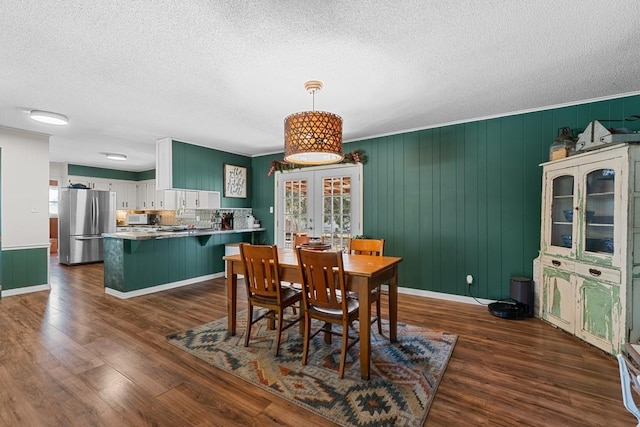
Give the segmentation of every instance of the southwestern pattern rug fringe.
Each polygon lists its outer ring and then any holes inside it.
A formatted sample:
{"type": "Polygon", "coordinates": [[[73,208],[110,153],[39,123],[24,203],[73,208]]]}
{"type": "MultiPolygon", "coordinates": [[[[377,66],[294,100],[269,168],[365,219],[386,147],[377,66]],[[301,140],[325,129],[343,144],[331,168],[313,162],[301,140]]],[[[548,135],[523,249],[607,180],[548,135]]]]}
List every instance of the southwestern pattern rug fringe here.
{"type": "MultiPolygon", "coordinates": [[[[340,356],[340,337],[333,337],[331,345],[326,344],[322,333],[318,334],[311,343],[307,367],[301,364],[303,341],[296,325],[284,332],[278,357],[274,357],[275,332],[266,328],[266,321],[259,322],[252,327],[252,337],[248,347],[244,347],[244,333],[246,325],[246,311],[238,313],[237,336],[231,338],[227,331],[227,317],[184,331],[167,335],[168,342],[217,367],[342,426],[422,426],[457,340],[457,336],[410,325],[398,323],[398,343],[390,344],[388,340],[388,324],[383,321],[383,337],[372,327],[370,381],[360,380],[359,343],[352,347],[348,355],[344,378],[340,380],[337,373],[340,356]]],[[[322,325],[311,323],[314,330],[322,325]]]]}

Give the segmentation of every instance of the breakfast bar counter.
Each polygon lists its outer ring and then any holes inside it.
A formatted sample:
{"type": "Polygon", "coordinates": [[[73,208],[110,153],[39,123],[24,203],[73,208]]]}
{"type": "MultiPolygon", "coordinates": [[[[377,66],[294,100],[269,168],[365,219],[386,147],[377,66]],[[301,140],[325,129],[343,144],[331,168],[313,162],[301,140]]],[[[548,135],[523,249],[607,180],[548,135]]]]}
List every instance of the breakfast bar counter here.
{"type": "Polygon", "coordinates": [[[170,231],[161,229],[157,230],[143,231],[126,231],[107,233],[103,233],[103,237],[116,238],[130,240],[144,240],[155,239],[174,238],[196,236],[196,237],[218,235],[244,233],[251,233],[265,230],[265,228],[257,228],[233,230],[216,230],[209,228],[202,228],[186,229],[187,228],[170,231]]]}
{"type": "Polygon", "coordinates": [[[264,231],[264,228],[215,231],[212,229],[199,229],[175,231],[135,231],[104,233],[104,284],[106,293],[119,298],[128,298],[166,290],[224,276],[224,264],[223,260],[225,245],[244,241],[254,242],[256,233],[264,231]]]}

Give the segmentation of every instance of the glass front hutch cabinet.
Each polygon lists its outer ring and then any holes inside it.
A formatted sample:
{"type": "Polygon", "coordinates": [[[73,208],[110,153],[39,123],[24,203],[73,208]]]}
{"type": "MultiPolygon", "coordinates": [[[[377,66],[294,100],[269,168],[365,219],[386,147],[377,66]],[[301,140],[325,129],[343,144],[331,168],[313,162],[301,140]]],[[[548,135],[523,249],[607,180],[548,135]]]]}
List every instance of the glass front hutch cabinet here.
{"type": "Polygon", "coordinates": [[[640,289],[640,279],[634,279],[634,269],[640,269],[640,145],[628,144],[618,144],[543,164],[542,226],[541,233],[541,273],[542,283],[539,296],[540,317],[607,352],[613,354],[623,351],[625,342],[636,341],[640,336],[640,289]]]}

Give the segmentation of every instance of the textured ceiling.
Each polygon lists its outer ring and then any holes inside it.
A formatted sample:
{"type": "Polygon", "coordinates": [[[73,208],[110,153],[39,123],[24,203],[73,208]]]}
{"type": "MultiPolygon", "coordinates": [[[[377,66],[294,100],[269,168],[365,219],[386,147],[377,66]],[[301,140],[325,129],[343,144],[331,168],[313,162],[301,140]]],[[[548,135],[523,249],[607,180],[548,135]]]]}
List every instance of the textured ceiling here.
{"type": "Polygon", "coordinates": [[[324,89],[316,95],[315,108],[343,116],[345,141],[561,104],[639,92],[640,88],[640,0],[523,0],[301,1],[271,0],[253,1],[161,0],[88,2],[84,1],[0,0],[0,125],[51,134],[51,161],[138,171],[155,167],[155,140],[167,137],[249,156],[283,151],[283,119],[291,113],[311,109],[312,100],[302,83],[314,78],[324,82],[324,89]],[[33,123],[25,111],[39,109],[64,113],[71,119],[67,128],[33,123]],[[100,152],[117,152],[129,155],[128,162],[110,162],[100,152]]]}

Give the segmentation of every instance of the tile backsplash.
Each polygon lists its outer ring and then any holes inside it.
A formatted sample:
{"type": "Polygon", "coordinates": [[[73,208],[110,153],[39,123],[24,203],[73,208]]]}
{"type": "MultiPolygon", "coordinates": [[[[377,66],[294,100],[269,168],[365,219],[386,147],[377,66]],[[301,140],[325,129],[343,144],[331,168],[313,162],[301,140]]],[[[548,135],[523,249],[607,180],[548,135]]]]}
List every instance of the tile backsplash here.
{"type": "MultiPolygon", "coordinates": [[[[249,216],[253,213],[251,208],[222,208],[213,210],[197,209],[187,209],[180,211],[180,215],[176,215],[176,210],[151,211],[159,215],[159,225],[169,226],[182,225],[194,225],[199,228],[217,227],[221,227],[221,222],[215,218],[222,218],[223,215],[233,213],[233,229],[237,230],[253,228],[252,224],[248,223],[249,216]]],[[[117,221],[124,220],[126,213],[149,213],[149,211],[117,211],[117,221]]]]}

